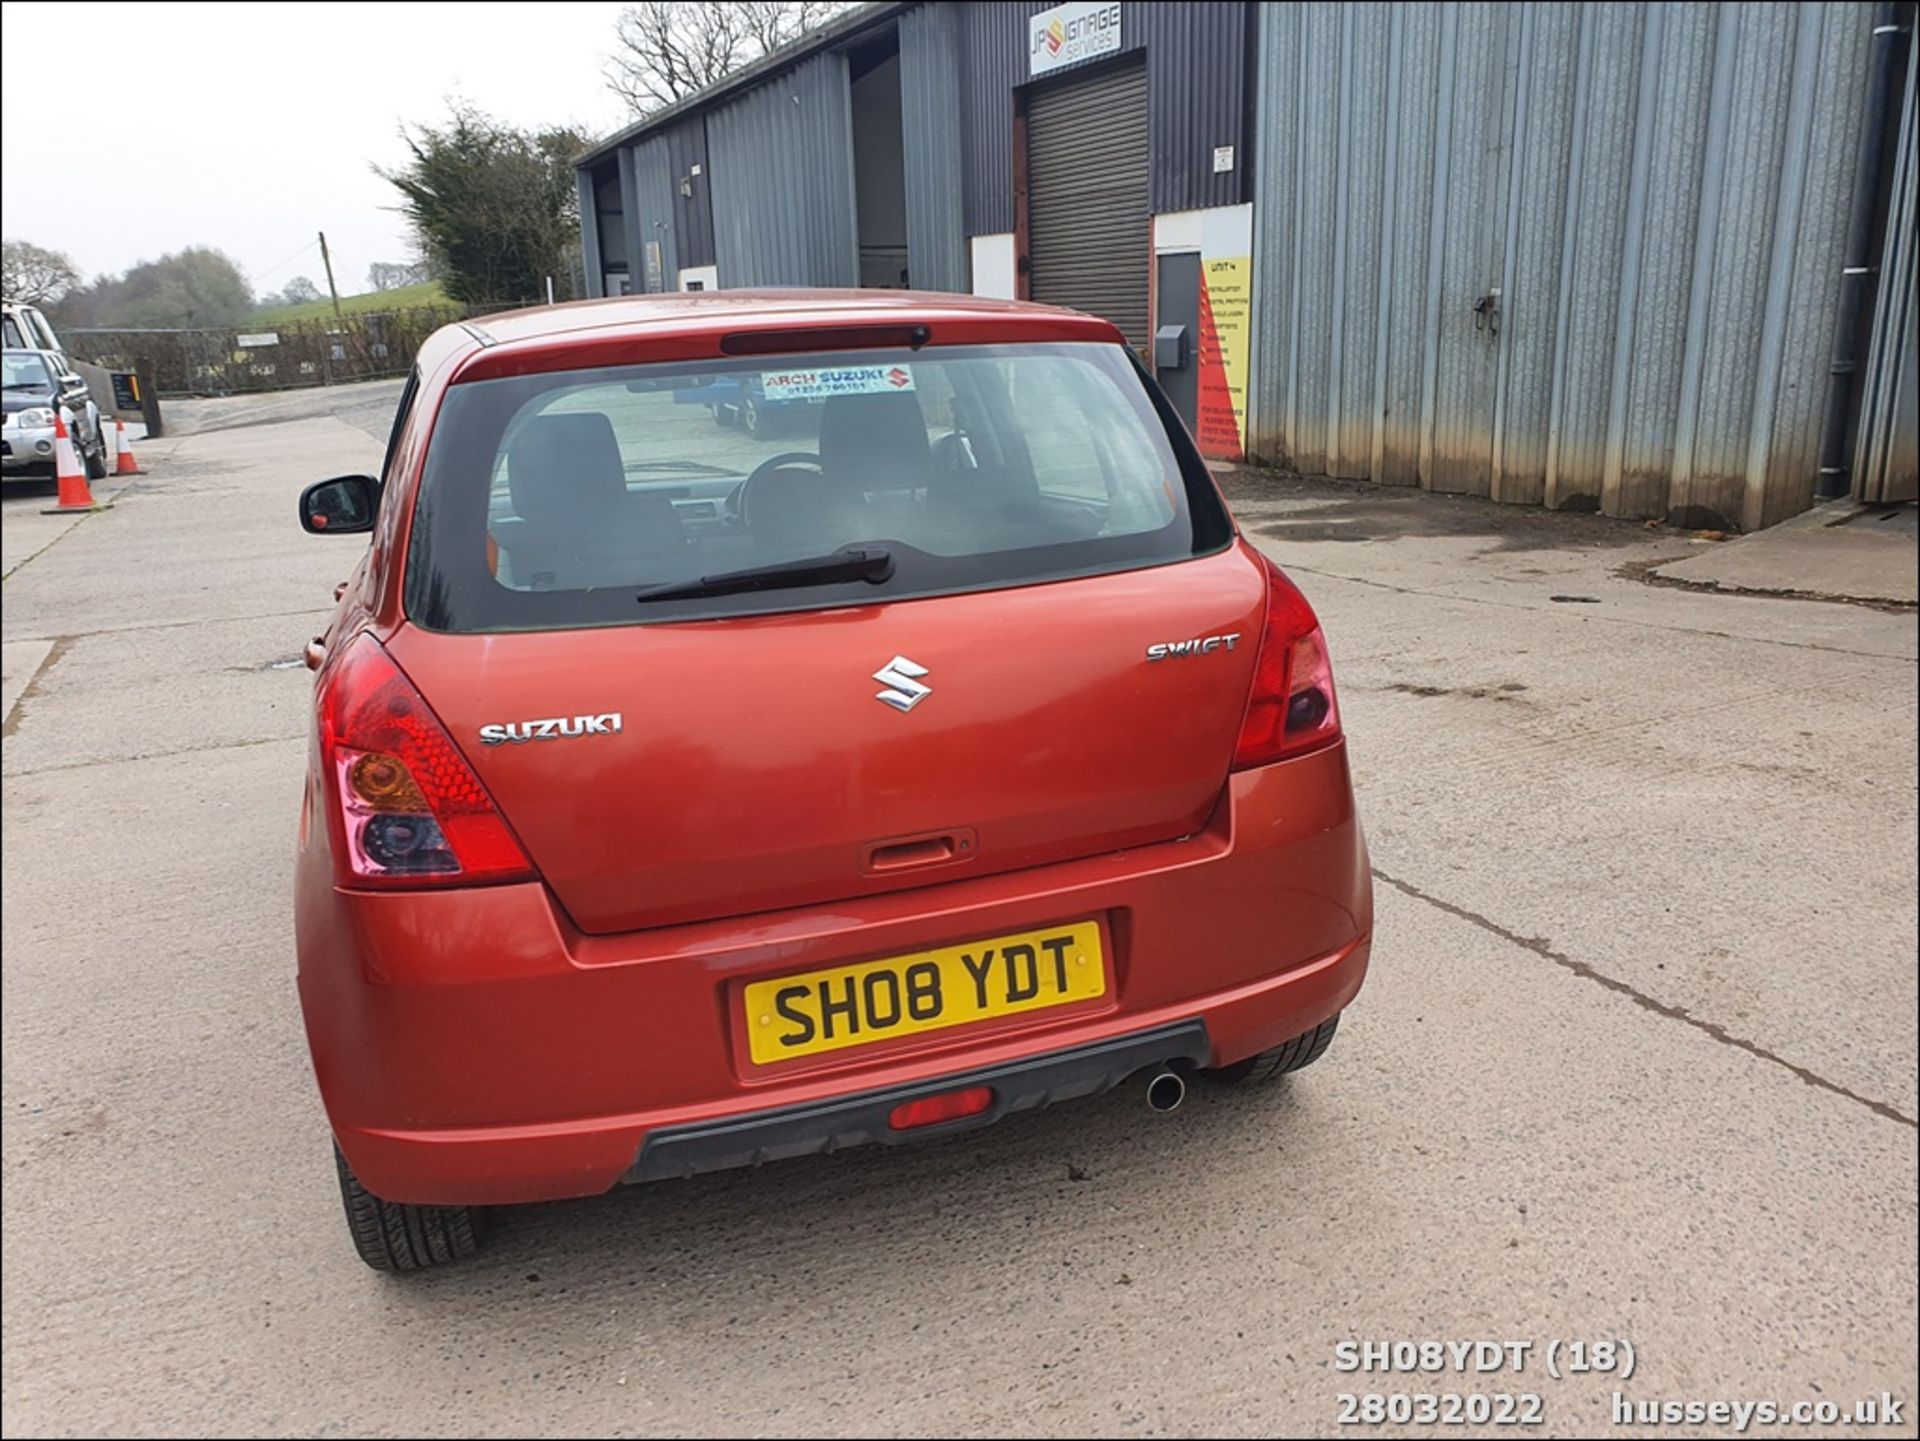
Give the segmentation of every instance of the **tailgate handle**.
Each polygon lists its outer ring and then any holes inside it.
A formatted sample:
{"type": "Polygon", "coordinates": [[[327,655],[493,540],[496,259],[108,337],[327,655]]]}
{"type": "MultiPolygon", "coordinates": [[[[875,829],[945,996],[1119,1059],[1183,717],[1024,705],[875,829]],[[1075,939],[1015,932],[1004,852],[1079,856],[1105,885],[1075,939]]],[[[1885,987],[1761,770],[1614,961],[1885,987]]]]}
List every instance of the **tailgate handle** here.
{"type": "Polygon", "coordinates": [[[972,858],[978,844],[971,828],[906,838],[872,845],[863,854],[863,869],[869,873],[883,873],[934,866],[972,858]]]}

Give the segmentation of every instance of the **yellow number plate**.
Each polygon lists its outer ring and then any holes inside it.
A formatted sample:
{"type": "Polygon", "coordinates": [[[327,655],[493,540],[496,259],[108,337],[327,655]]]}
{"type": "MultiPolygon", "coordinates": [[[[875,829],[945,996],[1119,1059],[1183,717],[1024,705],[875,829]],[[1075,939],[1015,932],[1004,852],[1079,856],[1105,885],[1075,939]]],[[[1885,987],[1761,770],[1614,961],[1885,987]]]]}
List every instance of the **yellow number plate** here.
{"type": "Polygon", "coordinates": [[[744,990],[745,1019],[753,1062],[764,1064],[1095,998],[1106,993],[1106,977],[1099,928],[1090,920],[919,953],[751,983],[744,990]]]}

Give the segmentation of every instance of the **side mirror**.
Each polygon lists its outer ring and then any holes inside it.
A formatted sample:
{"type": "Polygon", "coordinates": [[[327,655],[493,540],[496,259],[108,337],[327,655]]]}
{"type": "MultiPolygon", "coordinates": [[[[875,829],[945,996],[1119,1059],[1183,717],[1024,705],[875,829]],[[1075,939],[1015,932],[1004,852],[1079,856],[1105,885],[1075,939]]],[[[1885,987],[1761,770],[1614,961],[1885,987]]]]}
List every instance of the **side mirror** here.
{"type": "Polygon", "coordinates": [[[368,532],[373,528],[379,493],[379,482],[369,476],[353,475],[320,481],[308,486],[299,497],[299,514],[303,529],[314,534],[347,534],[368,532]]]}

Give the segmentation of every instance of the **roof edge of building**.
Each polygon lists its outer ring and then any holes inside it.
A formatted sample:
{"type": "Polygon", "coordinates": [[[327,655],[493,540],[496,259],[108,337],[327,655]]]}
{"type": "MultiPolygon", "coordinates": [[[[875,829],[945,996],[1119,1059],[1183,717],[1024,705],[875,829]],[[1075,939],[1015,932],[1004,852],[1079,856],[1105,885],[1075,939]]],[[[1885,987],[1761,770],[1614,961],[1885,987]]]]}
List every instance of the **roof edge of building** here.
{"type": "Polygon", "coordinates": [[[864,29],[875,28],[924,0],[873,0],[834,17],[700,91],[645,116],[621,130],[600,140],[573,160],[576,170],[590,168],[620,149],[680,119],[702,112],[830,46],[857,37],[864,29]]]}

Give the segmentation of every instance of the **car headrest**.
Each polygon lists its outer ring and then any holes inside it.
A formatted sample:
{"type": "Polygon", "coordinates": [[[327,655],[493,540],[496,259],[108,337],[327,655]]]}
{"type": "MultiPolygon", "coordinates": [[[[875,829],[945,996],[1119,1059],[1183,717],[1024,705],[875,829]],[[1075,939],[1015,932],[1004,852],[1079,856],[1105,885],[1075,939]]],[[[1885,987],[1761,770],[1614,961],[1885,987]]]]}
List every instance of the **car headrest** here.
{"type": "Polygon", "coordinates": [[[929,466],[929,444],[924,416],[917,395],[910,391],[832,396],[822,406],[818,447],[823,469],[831,480],[868,490],[905,489],[924,485],[929,466]]]}
{"type": "Polygon", "coordinates": [[[509,444],[507,456],[509,492],[515,514],[533,525],[585,530],[608,520],[627,500],[624,466],[611,423],[604,414],[538,415],[527,422],[509,444]]]}

